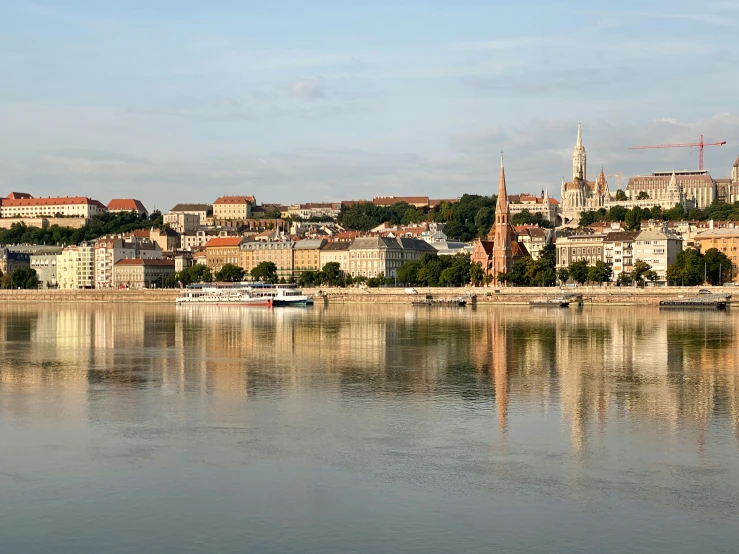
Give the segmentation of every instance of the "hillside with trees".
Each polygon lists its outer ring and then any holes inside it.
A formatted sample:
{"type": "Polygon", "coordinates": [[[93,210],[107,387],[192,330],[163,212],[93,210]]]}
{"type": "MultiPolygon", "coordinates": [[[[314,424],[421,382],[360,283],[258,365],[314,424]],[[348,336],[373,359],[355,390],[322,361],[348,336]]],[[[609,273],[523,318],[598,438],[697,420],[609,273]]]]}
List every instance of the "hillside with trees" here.
{"type": "Polygon", "coordinates": [[[154,227],[160,229],[163,225],[163,219],[160,212],[154,210],[150,217],[140,217],[132,212],[106,213],[92,217],[86,226],[78,229],[54,225],[46,229],[35,227],[30,227],[21,222],[15,223],[8,229],[0,229],[0,244],[6,245],[21,244],[40,244],[53,245],[78,244],[84,241],[90,241],[102,236],[128,233],[134,230],[154,227]]]}

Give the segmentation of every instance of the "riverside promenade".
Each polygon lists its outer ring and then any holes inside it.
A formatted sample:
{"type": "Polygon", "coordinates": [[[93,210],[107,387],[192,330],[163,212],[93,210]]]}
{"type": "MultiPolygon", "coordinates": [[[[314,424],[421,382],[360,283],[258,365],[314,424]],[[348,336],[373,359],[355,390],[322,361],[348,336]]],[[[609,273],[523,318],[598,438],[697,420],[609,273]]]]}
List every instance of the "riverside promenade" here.
{"type": "MultiPolygon", "coordinates": [[[[415,295],[407,294],[403,288],[345,288],[303,289],[306,293],[316,295],[316,303],[341,304],[364,303],[399,304],[410,304],[412,300],[424,298],[428,294],[437,299],[452,299],[464,295],[476,295],[476,304],[525,305],[532,299],[558,296],[564,293],[582,294],[584,304],[603,305],[658,305],[659,301],[680,296],[691,297],[697,295],[699,289],[707,289],[716,294],[733,294],[735,303],[739,302],[739,287],[648,287],[644,288],[583,286],[574,288],[482,287],[437,288],[417,287],[415,295]]],[[[0,290],[0,302],[37,304],[52,303],[149,303],[172,304],[180,293],[179,289],[129,290],[106,289],[85,290],[0,290]]]]}

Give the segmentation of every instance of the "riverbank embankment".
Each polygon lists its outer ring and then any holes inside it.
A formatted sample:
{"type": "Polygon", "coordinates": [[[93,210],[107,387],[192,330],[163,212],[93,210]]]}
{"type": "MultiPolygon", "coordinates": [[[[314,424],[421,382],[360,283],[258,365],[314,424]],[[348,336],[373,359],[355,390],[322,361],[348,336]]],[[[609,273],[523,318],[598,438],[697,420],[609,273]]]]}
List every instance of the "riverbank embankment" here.
{"type": "MultiPolygon", "coordinates": [[[[322,302],[320,296],[325,295],[324,301],[330,304],[376,303],[383,304],[408,304],[429,295],[436,299],[452,299],[464,295],[475,295],[477,305],[526,305],[533,299],[548,297],[552,298],[564,293],[582,294],[584,305],[658,305],[660,300],[682,296],[690,297],[697,295],[699,289],[707,289],[716,294],[734,294],[734,302],[739,302],[739,289],[734,293],[734,287],[649,287],[642,289],[623,287],[592,287],[587,286],[569,289],[549,288],[523,288],[515,287],[485,288],[416,288],[416,294],[407,294],[404,289],[369,288],[365,289],[339,288],[305,289],[306,293],[315,295],[318,303],[322,302]]],[[[25,303],[173,303],[181,291],[176,289],[131,290],[92,289],[88,290],[0,290],[0,302],[25,303]]]]}

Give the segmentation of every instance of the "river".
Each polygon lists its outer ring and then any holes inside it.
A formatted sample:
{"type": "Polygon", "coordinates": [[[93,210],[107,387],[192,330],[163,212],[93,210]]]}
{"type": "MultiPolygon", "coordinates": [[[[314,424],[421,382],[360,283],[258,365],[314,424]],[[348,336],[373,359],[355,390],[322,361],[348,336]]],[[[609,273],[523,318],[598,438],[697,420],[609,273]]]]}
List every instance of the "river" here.
{"type": "Polygon", "coordinates": [[[142,552],[252,553],[645,552],[655,553],[736,552],[739,541],[739,313],[661,311],[650,307],[597,307],[531,310],[524,307],[413,308],[409,306],[359,305],[274,309],[80,304],[0,307],[0,544],[6,553],[119,553],[142,552]]]}

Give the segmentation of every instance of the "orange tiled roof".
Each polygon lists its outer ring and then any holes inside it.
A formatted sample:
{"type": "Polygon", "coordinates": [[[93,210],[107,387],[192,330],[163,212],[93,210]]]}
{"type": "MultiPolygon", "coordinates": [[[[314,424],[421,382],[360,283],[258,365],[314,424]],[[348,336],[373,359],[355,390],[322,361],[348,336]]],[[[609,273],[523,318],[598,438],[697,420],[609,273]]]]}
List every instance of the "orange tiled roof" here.
{"type": "Polygon", "coordinates": [[[107,209],[105,205],[98,201],[87,197],[56,197],[34,198],[30,197],[10,198],[3,199],[3,205],[12,207],[31,206],[45,206],[68,205],[83,205],[85,204],[98,206],[103,209],[107,209]]]}
{"type": "Polygon", "coordinates": [[[214,237],[207,242],[205,246],[206,248],[219,247],[228,247],[239,246],[244,239],[243,237],[214,237]]]}
{"type": "Polygon", "coordinates": [[[115,211],[140,211],[138,210],[146,211],[146,209],[141,201],[134,199],[112,199],[107,206],[108,210],[115,211]]]}

